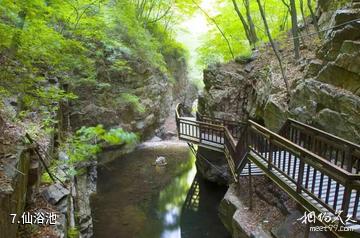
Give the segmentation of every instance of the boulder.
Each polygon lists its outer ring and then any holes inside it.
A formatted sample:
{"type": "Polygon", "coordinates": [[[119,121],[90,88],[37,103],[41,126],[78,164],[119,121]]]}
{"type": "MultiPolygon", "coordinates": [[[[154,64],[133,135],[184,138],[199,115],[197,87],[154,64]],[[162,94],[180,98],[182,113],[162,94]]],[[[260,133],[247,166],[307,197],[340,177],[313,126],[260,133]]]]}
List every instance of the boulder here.
{"type": "Polygon", "coordinates": [[[333,15],[332,22],[333,20],[332,25],[336,26],[339,25],[346,23],[352,20],[358,19],[360,16],[360,12],[358,9],[347,8],[343,9],[337,9],[333,15]]]}
{"type": "Polygon", "coordinates": [[[233,232],[233,217],[235,213],[239,206],[243,205],[242,204],[239,198],[238,198],[235,185],[230,185],[224,197],[221,201],[218,210],[220,219],[228,231],[232,234],[233,232]]]}
{"type": "Polygon", "coordinates": [[[62,199],[71,193],[69,191],[68,189],[63,187],[60,183],[55,183],[46,188],[42,191],[42,195],[44,196],[45,200],[47,200],[50,204],[55,205],[62,199]]]}
{"type": "Polygon", "coordinates": [[[197,156],[196,165],[198,173],[206,180],[220,184],[228,184],[231,180],[231,176],[228,170],[228,166],[224,154],[220,152],[218,152],[199,146],[197,152],[197,156]]]}
{"type": "Polygon", "coordinates": [[[156,159],[154,164],[157,166],[165,166],[167,165],[167,161],[165,157],[161,156],[158,156],[160,157],[156,157],[158,158],[156,159]]]}
{"type": "Polygon", "coordinates": [[[149,142],[159,142],[163,140],[159,137],[157,136],[156,136],[155,136],[149,140],[151,141],[149,142]]]}
{"type": "Polygon", "coordinates": [[[360,21],[359,23],[358,21],[353,23],[345,25],[345,26],[337,30],[334,30],[329,33],[329,39],[327,39],[337,43],[341,43],[341,44],[346,40],[358,40],[360,35],[359,28],[360,30],[360,21]]]}
{"type": "Polygon", "coordinates": [[[346,0],[342,1],[336,0],[318,0],[317,3],[318,10],[322,11],[320,12],[325,12],[329,11],[334,10],[346,4],[347,3],[349,3],[353,0],[346,0]]]}
{"type": "Polygon", "coordinates": [[[357,143],[360,143],[360,98],[351,93],[328,84],[311,79],[299,82],[292,95],[289,106],[289,110],[293,117],[305,123],[319,127],[321,129],[357,143]]]}
{"type": "Polygon", "coordinates": [[[279,131],[282,126],[285,122],[289,116],[289,113],[287,109],[287,106],[279,96],[280,95],[276,95],[272,94],[269,98],[265,106],[263,119],[266,127],[275,132],[279,131]]]}
{"type": "Polygon", "coordinates": [[[360,51],[355,51],[355,53],[351,54],[344,53],[339,55],[334,63],[338,66],[350,72],[359,76],[360,76],[360,51]]]}
{"type": "Polygon", "coordinates": [[[324,59],[328,61],[332,61],[335,60],[338,55],[343,43],[348,40],[352,41],[356,41],[360,39],[360,22],[355,22],[351,24],[349,24],[337,30],[332,30],[328,31],[325,37],[326,42],[324,44],[319,50],[317,54],[317,55],[320,59],[324,59]]]}
{"type": "Polygon", "coordinates": [[[355,71],[360,69],[359,65],[354,65],[348,60],[352,57],[347,58],[342,55],[338,61],[328,63],[320,72],[316,79],[323,82],[348,90],[356,95],[360,95],[360,74],[355,73],[348,70],[340,66],[347,67],[355,71]]]}
{"type": "Polygon", "coordinates": [[[327,15],[331,14],[331,19],[322,20],[327,17],[321,16],[319,21],[320,23],[323,21],[326,29],[324,34],[325,42],[318,52],[317,55],[319,58],[331,61],[335,60],[342,46],[343,42],[348,40],[355,41],[360,40],[360,21],[352,21],[360,18],[360,9],[346,8],[342,8],[344,9],[339,9],[334,12],[329,11],[321,15],[327,15]],[[343,24],[349,22],[349,23],[344,25],[343,24]]]}
{"type": "Polygon", "coordinates": [[[321,70],[323,66],[323,61],[318,59],[313,59],[306,65],[305,70],[305,77],[303,78],[311,78],[316,76],[321,70]]]}
{"type": "Polygon", "coordinates": [[[350,54],[358,53],[360,50],[360,41],[345,40],[342,45],[341,49],[340,50],[341,53],[350,54]]]}
{"type": "Polygon", "coordinates": [[[230,119],[231,120],[246,120],[249,116],[249,112],[248,108],[252,108],[256,98],[254,87],[254,82],[244,77],[245,71],[243,72],[246,66],[231,62],[225,65],[209,66],[204,72],[204,79],[205,89],[203,93],[199,96],[198,109],[200,113],[217,117],[230,119]]]}
{"type": "Polygon", "coordinates": [[[322,128],[327,128],[327,131],[335,132],[339,134],[348,134],[348,128],[345,121],[342,119],[347,116],[346,115],[328,108],[324,108],[318,112],[315,119],[317,123],[318,126],[322,128]],[[335,129],[330,128],[329,127],[328,129],[329,125],[336,125],[335,129]]]}

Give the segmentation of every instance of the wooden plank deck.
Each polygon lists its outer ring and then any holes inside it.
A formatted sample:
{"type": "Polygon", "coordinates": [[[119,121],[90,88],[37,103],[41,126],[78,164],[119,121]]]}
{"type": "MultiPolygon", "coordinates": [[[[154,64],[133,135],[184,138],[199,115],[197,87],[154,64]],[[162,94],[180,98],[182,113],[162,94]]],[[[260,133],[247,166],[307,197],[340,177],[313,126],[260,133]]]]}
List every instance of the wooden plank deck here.
{"type": "MultiPolygon", "coordinates": [[[[348,222],[348,226],[360,233],[360,206],[358,185],[351,181],[359,175],[360,165],[359,150],[347,147],[341,150],[325,143],[318,144],[317,137],[312,139],[292,129],[286,132],[287,137],[273,132],[249,119],[246,131],[247,132],[246,143],[239,145],[235,138],[239,138],[238,130],[230,132],[226,125],[208,119],[204,122],[198,121],[193,117],[180,117],[178,111],[176,115],[179,138],[206,148],[226,153],[230,169],[234,161],[239,161],[239,157],[247,155],[251,162],[251,175],[260,175],[264,174],[271,179],[307,210],[326,213],[334,215],[335,211],[345,210],[346,214],[353,219],[357,220],[357,223],[348,222]],[[333,165],[339,166],[339,174],[336,174],[336,169],[333,165]],[[302,157],[301,167],[300,160],[297,156],[306,156],[306,160],[302,157]],[[276,150],[270,155],[267,149],[276,150]],[[241,146],[246,146],[245,155],[241,146]],[[345,175],[344,164],[349,174],[345,175]],[[307,149],[311,145],[315,151],[307,149]],[[270,157],[272,161],[271,165],[268,164],[270,157]]],[[[249,163],[246,163],[243,168],[234,175],[235,181],[237,176],[249,176],[249,163]]],[[[286,124],[283,128],[287,129],[286,124]]]]}
{"type": "Polygon", "coordinates": [[[186,124],[180,124],[179,131],[179,138],[183,140],[184,140],[197,144],[206,148],[213,149],[220,152],[223,152],[224,146],[224,138],[225,137],[216,135],[203,132],[200,133],[200,130],[199,123],[197,123],[195,118],[191,117],[183,117],[181,118],[186,120],[186,124]]]}
{"type": "MultiPolygon", "coordinates": [[[[341,210],[341,206],[343,201],[343,197],[345,188],[343,185],[339,184],[337,189],[337,182],[331,179],[326,175],[321,175],[319,171],[315,171],[314,168],[310,167],[309,165],[305,165],[304,174],[310,173],[309,174],[307,186],[306,185],[307,178],[305,175],[302,182],[302,186],[306,188],[307,187],[308,193],[303,191],[301,195],[309,201],[318,207],[320,211],[326,212],[330,212],[324,206],[317,201],[311,196],[308,194],[314,194],[318,195],[318,198],[324,198],[328,185],[330,189],[328,202],[327,203],[332,205],[335,210],[341,210]],[[338,190],[338,194],[335,198],[336,190],[338,190]]],[[[299,174],[299,170],[300,160],[295,158],[294,156],[290,156],[290,153],[283,151],[276,151],[272,153],[273,159],[273,163],[276,164],[276,167],[296,181],[299,174]],[[295,170],[292,168],[295,163],[295,170]]],[[[297,187],[295,182],[285,176],[274,168],[270,171],[288,185],[295,191],[297,187]]],[[[269,156],[269,152],[264,152],[257,155],[257,160],[265,166],[267,167],[268,165],[267,161],[263,158],[267,158],[269,156]]],[[[351,194],[349,209],[349,214],[353,214],[356,195],[356,191],[354,189],[351,194]]],[[[360,218],[360,203],[357,207],[358,214],[357,218],[360,218]]],[[[360,225],[356,225],[356,229],[360,229],[360,225]]],[[[353,223],[349,223],[349,225],[354,225],[353,223]]],[[[322,199],[325,204],[327,202],[322,199]]]]}

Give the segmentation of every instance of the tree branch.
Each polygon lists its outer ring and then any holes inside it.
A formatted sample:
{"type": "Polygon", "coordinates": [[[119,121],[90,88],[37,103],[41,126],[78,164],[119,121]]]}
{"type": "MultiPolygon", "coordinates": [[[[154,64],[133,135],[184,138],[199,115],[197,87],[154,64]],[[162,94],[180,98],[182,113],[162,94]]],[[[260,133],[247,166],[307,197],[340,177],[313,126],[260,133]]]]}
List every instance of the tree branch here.
{"type": "Polygon", "coordinates": [[[206,16],[208,18],[214,23],[216,27],[219,31],[225,40],[227,44],[229,50],[231,54],[233,59],[235,58],[232,48],[228,39],[225,34],[217,23],[214,18],[210,17],[207,12],[203,9],[202,9],[200,5],[199,5],[193,0],[192,1],[206,16]]]}

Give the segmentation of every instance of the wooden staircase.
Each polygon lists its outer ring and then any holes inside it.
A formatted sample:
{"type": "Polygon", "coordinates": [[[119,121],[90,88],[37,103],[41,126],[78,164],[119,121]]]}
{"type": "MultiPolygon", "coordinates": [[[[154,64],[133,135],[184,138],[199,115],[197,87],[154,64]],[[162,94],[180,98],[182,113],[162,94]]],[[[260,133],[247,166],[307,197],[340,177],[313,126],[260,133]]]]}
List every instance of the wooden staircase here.
{"type": "Polygon", "coordinates": [[[360,237],[360,233],[355,233],[360,230],[360,146],[348,141],[289,118],[279,132],[275,133],[253,121],[237,122],[206,117],[199,114],[195,117],[184,117],[182,105],[178,104],[175,115],[179,139],[224,153],[234,182],[238,181],[239,176],[251,176],[253,170],[248,168],[255,168],[273,181],[308,212],[314,211],[316,214],[325,213],[335,216],[341,210],[341,217],[346,221],[346,227],[354,229],[355,232],[345,232],[337,231],[332,233],[339,237],[360,237]]]}

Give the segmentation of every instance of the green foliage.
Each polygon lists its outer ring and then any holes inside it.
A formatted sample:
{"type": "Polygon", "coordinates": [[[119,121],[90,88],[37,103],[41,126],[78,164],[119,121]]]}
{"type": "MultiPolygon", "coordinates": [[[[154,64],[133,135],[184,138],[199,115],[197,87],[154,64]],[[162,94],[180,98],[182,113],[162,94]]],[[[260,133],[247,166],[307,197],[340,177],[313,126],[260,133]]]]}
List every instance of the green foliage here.
{"type": "Polygon", "coordinates": [[[127,133],[121,128],[117,128],[115,129],[111,129],[101,137],[102,139],[112,145],[113,145],[124,143],[133,143],[136,141],[136,137],[135,135],[131,133],[127,133]]]}
{"type": "Polygon", "coordinates": [[[98,125],[94,127],[83,127],[77,131],[73,137],[69,138],[67,142],[66,151],[70,159],[69,164],[75,164],[82,161],[96,159],[96,154],[101,151],[101,143],[108,143],[112,145],[119,144],[132,144],[137,142],[137,136],[133,133],[129,133],[120,128],[116,128],[108,130],[104,129],[102,125],[98,125]]]}
{"type": "MultiPolygon", "coordinates": [[[[56,123],[51,115],[58,109],[55,104],[62,100],[73,100],[77,97],[70,92],[62,90],[63,86],[80,86],[84,84],[99,84],[99,87],[108,86],[97,81],[98,73],[98,62],[104,61],[108,52],[123,52],[136,59],[138,58],[165,73],[169,73],[165,58],[169,55],[175,55],[180,58],[186,53],[181,45],[175,42],[171,28],[173,17],[167,9],[174,10],[174,2],[169,0],[153,1],[146,1],[145,8],[142,15],[136,0],[123,0],[119,1],[101,0],[50,0],[17,1],[3,0],[0,3],[0,97],[14,96],[19,99],[19,109],[32,111],[40,109],[44,116],[44,124],[47,128],[56,123]],[[53,81],[59,82],[55,86],[49,87],[51,84],[55,85],[53,81]],[[155,4],[152,8],[150,4],[155,4]]],[[[132,70],[128,57],[114,61],[111,65],[106,65],[107,69],[131,74],[132,70]]]]}
{"type": "MultiPolygon", "coordinates": [[[[242,55],[249,55],[251,51],[251,47],[249,45],[242,25],[235,11],[231,1],[222,1],[218,0],[215,7],[218,11],[212,16],[220,26],[228,37],[235,56],[242,55]]],[[[198,50],[200,56],[198,62],[199,66],[204,66],[218,62],[228,61],[233,59],[223,38],[214,25],[209,22],[211,28],[209,32],[203,36],[202,45],[198,50]]],[[[273,38],[280,38],[284,33],[290,29],[291,25],[291,19],[287,12],[286,6],[278,0],[263,0],[270,30],[273,38]]],[[[259,10],[256,1],[250,1],[250,10],[260,42],[267,42],[267,38],[259,10]]],[[[245,8],[241,1],[238,1],[238,5],[240,10],[245,17],[245,8]]],[[[296,0],[296,4],[298,9],[298,20],[301,21],[300,6],[299,0],[296,0]]],[[[309,11],[306,5],[306,0],[304,0],[305,6],[305,14],[309,16],[309,11]]]]}
{"type": "Polygon", "coordinates": [[[50,176],[47,172],[45,172],[41,175],[41,179],[40,180],[42,184],[52,184],[53,182],[50,176]]]}
{"type": "Polygon", "coordinates": [[[114,62],[114,63],[111,67],[112,70],[117,71],[124,71],[128,73],[131,73],[132,72],[132,68],[129,66],[127,61],[123,59],[119,59],[114,62]]]}
{"type": "Polygon", "coordinates": [[[128,104],[132,107],[137,111],[140,113],[144,113],[145,111],[145,107],[141,104],[140,100],[136,95],[128,93],[123,93],[120,95],[120,99],[127,104],[128,104]]]}
{"type": "Polygon", "coordinates": [[[67,232],[67,237],[70,238],[78,238],[80,235],[80,233],[77,227],[71,227],[73,228],[69,228],[67,232]]]}

